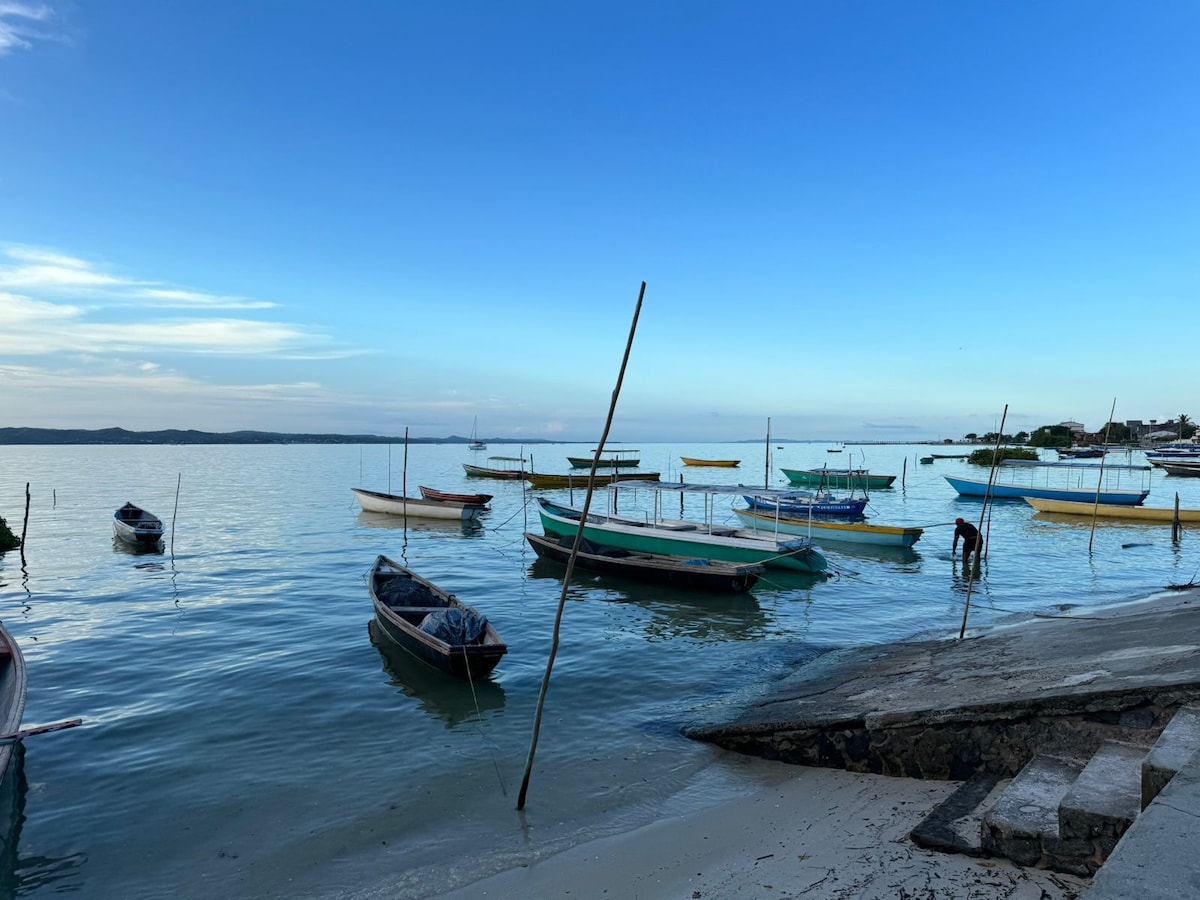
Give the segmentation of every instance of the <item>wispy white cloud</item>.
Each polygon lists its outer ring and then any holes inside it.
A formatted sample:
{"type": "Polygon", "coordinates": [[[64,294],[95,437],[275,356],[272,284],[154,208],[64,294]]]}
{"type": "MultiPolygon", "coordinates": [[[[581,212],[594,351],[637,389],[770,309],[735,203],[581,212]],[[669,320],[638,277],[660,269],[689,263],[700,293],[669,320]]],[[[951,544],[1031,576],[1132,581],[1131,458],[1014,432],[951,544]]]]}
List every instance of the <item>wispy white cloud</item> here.
{"type": "Polygon", "coordinates": [[[88,261],[51,250],[23,245],[7,245],[0,250],[0,254],[13,262],[6,264],[0,261],[0,288],[17,289],[36,294],[78,297],[81,293],[111,305],[171,308],[237,309],[263,309],[276,307],[274,302],[203,292],[166,285],[161,282],[129,278],[111,273],[88,261]]]}
{"type": "Polygon", "coordinates": [[[44,27],[54,18],[53,10],[46,4],[32,4],[10,0],[0,0],[0,57],[16,50],[29,50],[35,40],[52,40],[57,38],[44,27]]]}

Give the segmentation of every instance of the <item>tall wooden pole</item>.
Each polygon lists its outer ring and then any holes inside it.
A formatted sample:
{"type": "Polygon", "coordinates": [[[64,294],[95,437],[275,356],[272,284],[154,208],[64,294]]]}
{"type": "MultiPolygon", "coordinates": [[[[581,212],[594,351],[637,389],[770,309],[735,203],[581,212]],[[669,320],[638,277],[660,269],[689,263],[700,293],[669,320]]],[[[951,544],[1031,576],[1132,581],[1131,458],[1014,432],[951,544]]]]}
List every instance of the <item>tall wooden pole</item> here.
{"type": "Polygon", "coordinates": [[[998,465],[1000,445],[1002,441],[1003,429],[1006,420],[1008,404],[1006,404],[998,431],[996,443],[994,449],[992,467],[982,509],[980,516],[974,560],[968,560],[965,564],[967,571],[967,591],[962,622],[960,627],[959,640],[964,637],[967,624],[975,571],[979,566],[980,555],[982,554],[984,520],[986,516],[998,465]]]}
{"type": "Polygon", "coordinates": [[[552,644],[539,694],[531,740],[518,798],[517,809],[523,811],[536,750],[543,711],[553,666],[559,645],[561,625],[569,586],[590,508],[598,463],[610,430],[634,338],[646,287],[644,280],[641,286],[617,380],[601,439],[593,456],[585,500],[563,581],[553,632],[552,644]]]}
{"type": "MultiPolygon", "coordinates": [[[[1094,505],[1091,532],[1089,539],[1089,555],[1092,552],[1100,497],[1102,487],[1106,453],[1101,455],[1094,505]]],[[[1109,435],[1115,410],[1116,398],[1114,398],[1108,422],[1105,429],[1104,448],[1107,452],[1109,435]]]]}

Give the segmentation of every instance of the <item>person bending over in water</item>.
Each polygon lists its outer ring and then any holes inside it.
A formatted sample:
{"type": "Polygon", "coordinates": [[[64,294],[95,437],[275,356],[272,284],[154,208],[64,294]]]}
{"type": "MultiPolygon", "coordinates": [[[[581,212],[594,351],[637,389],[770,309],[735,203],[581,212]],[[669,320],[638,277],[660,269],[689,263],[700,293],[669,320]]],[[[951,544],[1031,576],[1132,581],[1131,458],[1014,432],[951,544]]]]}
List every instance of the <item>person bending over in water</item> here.
{"type": "Polygon", "coordinates": [[[959,516],[956,520],[952,546],[952,554],[956,552],[959,539],[963,539],[962,561],[965,566],[971,553],[979,546],[979,530],[959,516]]]}

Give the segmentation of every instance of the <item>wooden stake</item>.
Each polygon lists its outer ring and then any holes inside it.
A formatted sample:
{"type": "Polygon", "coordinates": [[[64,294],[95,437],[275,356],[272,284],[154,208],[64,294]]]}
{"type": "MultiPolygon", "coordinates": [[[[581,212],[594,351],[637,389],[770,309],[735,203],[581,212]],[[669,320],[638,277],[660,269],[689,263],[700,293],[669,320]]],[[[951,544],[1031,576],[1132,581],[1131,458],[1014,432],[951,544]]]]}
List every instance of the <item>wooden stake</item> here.
{"type": "Polygon", "coordinates": [[[171,526],[170,552],[173,558],[173,545],[176,527],[176,521],[181,481],[181,471],[177,478],[177,488],[171,526]]]}
{"type": "Polygon", "coordinates": [[[25,506],[21,537],[20,550],[21,559],[23,565],[25,562],[25,551],[27,527],[30,505],[30,495],[29,484],[27,481],[25,491],[25,506]]]}
{"type": "Polygon", "coordinates": [[[999,451],[1009,404],[1005,404],[994,450],[992,466],[980,516],[975,553],[974,566],[969,559],[967,565],[967,591],[962,622],[960,627],[959,640],[963,639],[967,623],[974,579],[979,570],[979,560],[982,553],[984,521],[988,508],[999,460],[999,451]]]}
{"type": "Polygon", "coordinates": [[[569,585],[589,512],[598,462],[610,430],[636,330],[646,286],[644,280],[641,285],[625,350],[601,439],[594,454],[583,508],[565,573],[553,630],[552,644],[538,698],[531,741],[516,807],[518,811],[524,809],[526,797],[538,740],[545,699],[548,690],[552,669],[559,644],[561,625],[569,585]]]}
{"type": "Polygon", "coordinates": [[[1178,491],[1175,495],[1174,512],[1171,533],[1171,538],[1173,542],[1179,542],[1181,535],[1180,510],[1180,501],[1178,491]]]}
{"type": "MultiPolygon", "coordinates": [[[[1092,551],[1099,503],[1102,486],[1106,453],[1101,455],[1095,499],[1094,504],[1091,531],[1089,539],[1089,555],[1092,551]]],[[[1109,435],[1111,429],[1112,419],[1115,414],[1116,397],[1114,399],[1108,422],[1105,429],[1104,448],[1107,450],[1109,435]]]]}

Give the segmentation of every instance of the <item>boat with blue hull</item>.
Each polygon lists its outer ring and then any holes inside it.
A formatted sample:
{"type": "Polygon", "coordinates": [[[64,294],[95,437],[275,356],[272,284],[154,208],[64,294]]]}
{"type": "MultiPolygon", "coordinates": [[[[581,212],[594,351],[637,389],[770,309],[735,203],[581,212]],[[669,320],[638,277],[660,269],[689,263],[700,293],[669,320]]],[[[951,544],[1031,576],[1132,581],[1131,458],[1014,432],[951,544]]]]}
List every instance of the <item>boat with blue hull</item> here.
{"type": "Polygon", "coordinates": [[[753,510],[779,514],[783,516],[823,516],[862,517],[869,498],[855,498],[849,497],[837,498],[830,495],[815,495],[810,492],[798,492],[783,496],[763,496],[755,494],[742,495],[749,509],[753,510]]]}
{"type": "MultiPolygon", "coordinates": [[[[1023,499],[1029,497],[1052,500],[1079,501],[1115,505],[1136,506],[1141,504],[1149,494],[1148,480],[1151,466],[1105,466],[1083,463],[1006,460],[996,469],[996,478],[989,489],[992,499],[1023,499]],[[1131,479],[1136,472],[1142,476],[1142,486],[1137,488],[1120,486],[1121,478],[1131,479]]],[[[961,496],[982,498],[989,495],[988,478],[974,479],[945,475],[945,479],[961,496]]]]}

